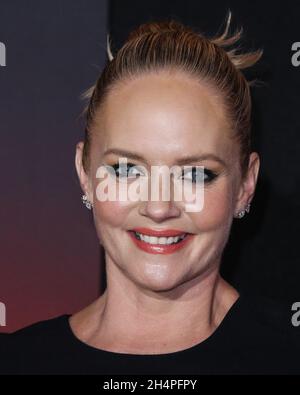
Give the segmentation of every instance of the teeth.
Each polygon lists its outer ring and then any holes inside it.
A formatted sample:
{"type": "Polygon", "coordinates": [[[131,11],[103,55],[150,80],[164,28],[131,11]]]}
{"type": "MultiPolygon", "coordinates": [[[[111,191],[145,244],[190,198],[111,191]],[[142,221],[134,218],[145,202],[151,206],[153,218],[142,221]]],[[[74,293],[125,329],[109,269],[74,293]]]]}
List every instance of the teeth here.
{"type": "Polygon", "coordinates": [[[158,244],[167,245],[176,243],[182,240],[185,236],[185,234],[181,235],[182,236],[170,237],[159,237],[144,235],[140,233],[136,232],[134,232],[138,239],[150,244],[158,244]]]}

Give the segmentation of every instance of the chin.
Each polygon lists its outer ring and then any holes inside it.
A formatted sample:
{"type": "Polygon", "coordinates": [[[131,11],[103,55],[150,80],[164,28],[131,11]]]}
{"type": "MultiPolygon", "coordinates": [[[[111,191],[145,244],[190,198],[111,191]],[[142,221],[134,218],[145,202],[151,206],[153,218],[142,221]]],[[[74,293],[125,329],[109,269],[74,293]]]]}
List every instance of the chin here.
{"type": "Polygon", "coordinates": [[[170,272],[169,268],[158,265],[153,265],[146,267],[144,273],[140,274],[137,282],[144,288],[153,291],[159,292],[172,290],[182,283],[183,279],[182,276],[176,276],[170,272]]]}

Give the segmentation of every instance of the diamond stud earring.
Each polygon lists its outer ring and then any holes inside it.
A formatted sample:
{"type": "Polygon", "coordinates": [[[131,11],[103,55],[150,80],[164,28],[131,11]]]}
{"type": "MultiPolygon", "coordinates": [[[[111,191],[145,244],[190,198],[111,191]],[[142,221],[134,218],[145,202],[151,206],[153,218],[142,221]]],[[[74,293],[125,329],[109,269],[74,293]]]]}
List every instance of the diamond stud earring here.
{"type": "Polygon", "coordinates": [[[250,211],[250,203],[248,203],[245,208],[245,209],[242,210],[235,215],[235,218],[239,218],[239,219],[243,218],[246,212],[249,213],[250,211]]]}
{"type": "Polygon", "coordinates": [[[92,204],[88,199],[86,195],[84,195],[86,194],[82,195],[81,200],[82,198],[82,202],[86,207],[86,209],[87,207],[90,211],[93,205],[92,204]]]}

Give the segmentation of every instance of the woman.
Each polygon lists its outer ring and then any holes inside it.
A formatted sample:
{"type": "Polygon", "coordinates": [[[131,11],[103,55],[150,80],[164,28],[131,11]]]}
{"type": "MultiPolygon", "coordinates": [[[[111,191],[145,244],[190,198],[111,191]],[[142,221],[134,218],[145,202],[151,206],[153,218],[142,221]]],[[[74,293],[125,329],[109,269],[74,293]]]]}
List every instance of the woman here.
{"type": "Polygon", "coordinates": [[[259,300],[242,295],[220,276],[219,269],[223,251],[228,240],[233,219],[242,217],[249,212],[259,173],[259,154],[251,152],[250,135],[251,98],[249,84],[240,70],[256,63],[263,51],[241,54],[225,49],[239,40],[241,31],[229,37],[230,13],[225,31],[220,37],[208,38],[175,21],[143,24],[130,34],[127,41],[114,57],[109,50],[109,61],[94,87],[89,92],[85,141],[77,143],[75,165],[83,192],[83,203],[92,211],[98,238],[105,252],[107,288],[97,301],[72,316],[66,315],[30,326],[2,339],[2,352],[6,359],[2,371],[24,373],[159,374],[164,373],[183,374],[291,373],[300,371],[296,364],[296,354],[286,314],[270,302],[259,300]],[[145,186],[150,180],[149,173],[155,165],[170,168],[175,165],[182,169],[173,175],[173,188],[169,199],[121,199],[119,193],[128,191],[136,179],[143,180],[145,186]],[[203,206],[197,210],[186,210],[186,199],[174,200],[174,191],[182,182],[194,192],[200,188],[203,193],[203,206]],[[98,189],[105,178],[107,187],[118,186],[116,199],[102,199],[105,189],[98,189]],[[99,176],[99,168],[108,170],[107,177],[99,176]],[[128,161],[120,166],[120,159],[128,161]]]}

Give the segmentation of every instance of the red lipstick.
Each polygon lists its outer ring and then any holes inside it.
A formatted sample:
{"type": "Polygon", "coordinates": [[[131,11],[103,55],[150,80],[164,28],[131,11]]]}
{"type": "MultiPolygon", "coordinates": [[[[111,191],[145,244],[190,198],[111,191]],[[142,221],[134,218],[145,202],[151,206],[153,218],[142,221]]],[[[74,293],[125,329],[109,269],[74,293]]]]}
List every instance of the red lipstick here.
{"type": "Polygon", "coordinates": [[[181,249],[191,240],[194,235],[193,234],[189,234],[185,232],[172,229],[162,230],[159,231],[147,228],[136,228],[128,232],[131,238],[137,247],[142,250],[148,253],[155,254],[168,254],[173,253],[181,249]],[[141,233],[145,235],[159,237],[171,237],[180,236],[185,234],[184,238],[176,243],[172,244],[151,244],[137,238],[134,232],[141,233]]]}
{"type": "Polygon", "coordinates": [[[183,234],[188,233],[183,231],[172,229],[159,230],[149,229],[151,228],[138,227],[131,230],[146,235],[158,237],[174,237],[179,236],[183,234]]]}

